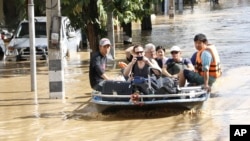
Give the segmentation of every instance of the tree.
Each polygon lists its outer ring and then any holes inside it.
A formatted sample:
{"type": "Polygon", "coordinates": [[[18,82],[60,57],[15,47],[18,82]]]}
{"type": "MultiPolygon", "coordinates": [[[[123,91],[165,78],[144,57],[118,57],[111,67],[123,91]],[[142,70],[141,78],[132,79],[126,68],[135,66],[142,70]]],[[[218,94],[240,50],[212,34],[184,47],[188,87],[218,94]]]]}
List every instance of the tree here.
{"type": "Polygon", "coordinates": [[[151,2],[153,1],[148,0],[146,1],[145,1],[144,5],[144,9],[146,9],[142,12],[145,13],[142,15],[144,15],[142,19],[141,28],[141,30],[152,30],[151,14],[152,13],[151,10],[151,2]]]}
{"type": "Polygon", "coordinates": [[[3,1],[0,1],[0,23],[1,25],[5,23],[3,9],[3,1]]]}
{"type": "Polygon", "coordinates": [[[132,22],[134,21],[141,20],[142,15],[141,17],[140,13],[145,10],[143,8],[144,1],[142,0],[113,0],[113,2],[112,3],[105,1],[104,6],[107,9],[112,9],[115,18],[116,16],[123,29],[124,34],[125,32],[124,39],[124,44],[128,44],[132,43],[132,22]]]}
{"type": "MultiPolygon", "coordinates": [[[[124,25],[128,25],[128,28],[124,28],[129,36],[132,34],[131,23],[133,21],[141,20],[149,10],[144,9],[148,7],[143,5],[145,4],[144,0],[62,0],[62,12],[70,18],[73,24],[73,26],[82,28],[86,32],[90,47],[94,53],[98,48],[97,44],[99,39],[105,35],[106,35],[106,26],[107,12],[112,12],[114,16],[118,18],[118,21],[124,25]]],[[[153,1],[154,0],[149,0],[149,3],[153,1]]]]}
{"type": "Polygon", "coordinates": [[[101,37],[102,33],[103,33],[101,21],[99,19],[100,15],[99,13],[100,9],[98,6],[100,2],[101,1],[95,0],[83,0],[85,1],[79,0],[62,0],[62,13],[70,18],[72,22],[72,26],[82,29],[86,35],[89,42],[90,49],[94,52],[98,50],[98,42],[101,37]]]}
{"type": "MultiPolygon", "coordinates": [[[[8,25],[8,27],[15,28],[19,22],[25,18],[27,19],[28,17],[28,1],[26,0],[2,0],[3,6],[3,10],[2,17],[5,18],[1,20],[6,24],[4,25],[8,25]]],[[[34,0],[35,8],[35,16],[45,16],[45,0],[34,0]]]]}
{"type": "Polygon", "coordinates": [[[24,6],[24,0],[10,0],[6,1],[7,0],[3,1],[3,5],[4,17],[5,25],[8,25],[10,27],[16,27],[16,26],[22,18],[24,18],[22,13],[25,13],[25,9],[20,7],[24,6]]]}

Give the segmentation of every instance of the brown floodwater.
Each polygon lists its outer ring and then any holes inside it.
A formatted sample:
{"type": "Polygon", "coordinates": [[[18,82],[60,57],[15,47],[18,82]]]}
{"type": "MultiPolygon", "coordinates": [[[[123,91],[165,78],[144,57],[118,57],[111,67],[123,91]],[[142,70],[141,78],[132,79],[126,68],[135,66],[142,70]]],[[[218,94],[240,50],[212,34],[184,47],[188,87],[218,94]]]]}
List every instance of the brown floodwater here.
{"type": "MultiPolygon", "coordinates": [[[[72,53],[70,58],[65,60],[65,66],[64,70],[65,80],[65,99],[49,99],[49,89],[48,70],[47,63],[43,61],[37,61],[37,85],[38,89],[36,93],[31,91],[30,65],[29,61],[19,62],[0,62],[0,140],[23,141],[57,141],[86,140],[97,141],[101,140],[128,141],[170,141],[174,140],[183,141],[229,141],[229,126],[232,124],[250,124],[250,63],[249,59],[250,49],[250,33],[250,0],[220,0],[220,6],[215,9],[209,9],[209,3],[200,3],[194,7],[193,12],[187,6],[182,15],[175,15],[175,19],[171,19],[166,15],[161,15],[153,16],[153,30],[149,32],[141,32],[138,23],[133,24],[133,42],[144,44],[151,42],[157,45],[164,45],[167,49],[166,56],[170,56],[168,49],[173,45],[177,45],[182,48],[184,57],[190,57],[195,50],[193,44],[193,36],[197,33],[201,32],[206,34],[209,41],[217,46],[220,55],[223,68],[223,75],[215,84],[212,90],[211,97],[204,103],[202,108],[198,110],[194,109],[190,110],[170,107],[145,107],[123,108],[125,107],[112,108],[102,111],[102,107],[98,107],[90,102],[91,92],[88,77],[89,53],[86,49],[77,53],[72,53]]],[[[127,47],[122,45],[122,33],[116,32],[117,45],[116,50],[116,62],[125,59],[124,49],[127,47]]],[[[110,76],[115,77],[119,76],[120,71],[114,62],[107,71],[110,76]]]]}

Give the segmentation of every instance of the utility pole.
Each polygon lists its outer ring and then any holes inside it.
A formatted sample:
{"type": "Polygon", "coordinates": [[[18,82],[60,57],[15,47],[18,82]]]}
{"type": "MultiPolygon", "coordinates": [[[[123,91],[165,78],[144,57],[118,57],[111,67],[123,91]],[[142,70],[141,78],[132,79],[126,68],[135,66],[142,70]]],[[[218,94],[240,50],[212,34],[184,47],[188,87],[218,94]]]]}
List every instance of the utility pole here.
{"type": "Polygon", "coordinates": [[[63,55],[63,51],[61,47],[61,17],[60,4],[60,0],[46,0],[46,7],[47,25],[46,23],[47,28],[48,46],[49,66],[49,86],[50,98],[55,99],[63,99],[65,98],[64,81],[64,72],[63,55]]]}
{"type": "Polygon", "coordinates": [[[29,26],[29,36],[30,52],[30,60],[31,76],[31,91],[37,92],[37,86],[36,69],[36,58],[35,41],[35,31],[34,14],[34,5],[33,0],[28,0],[28,10],[29,26]]]}

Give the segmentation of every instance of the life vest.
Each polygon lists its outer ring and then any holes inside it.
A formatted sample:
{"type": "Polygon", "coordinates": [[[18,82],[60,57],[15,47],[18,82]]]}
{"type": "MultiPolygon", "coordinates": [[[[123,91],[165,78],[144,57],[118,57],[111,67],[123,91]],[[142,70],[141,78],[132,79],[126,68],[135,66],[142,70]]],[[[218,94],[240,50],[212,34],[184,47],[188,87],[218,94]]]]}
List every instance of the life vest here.
{"type": "Polygon", "coordinates": [[[210,65],[209,70],[209,76],[216,77],[214,78],[220,77],[222,72],[221,73],[220,59],[217,51],[215,47],[216,46],[210,45],[207,46],[207,47],[197,52],[196,59],[195,69],[197,73],[198,72],[201,76],[204,76],[204,71],[202,69],[202,62],[201,55],[204,50],[208,50],[211,54],[213,59],[210,65]]]}

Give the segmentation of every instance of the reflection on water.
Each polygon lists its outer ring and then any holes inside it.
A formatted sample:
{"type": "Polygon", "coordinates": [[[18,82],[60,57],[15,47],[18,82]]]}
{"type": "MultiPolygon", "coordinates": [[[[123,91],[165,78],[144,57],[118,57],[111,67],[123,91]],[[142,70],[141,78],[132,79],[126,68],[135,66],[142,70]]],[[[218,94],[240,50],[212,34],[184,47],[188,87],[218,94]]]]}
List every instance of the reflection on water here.
{"type": "MultiPolygon", "coordinates": [[[[250,99],[248,94],[250,90],[250,63],[248,58],[250,51],[250,34],[246,31],[250,31],[250,0],[220,0],[220,6],[210,10],[209,3],[200,3],[194,7],[194,10],[186,9],[182,15],[176,15],[174,19],[169,19],[166,15],[157,16],[153,22],[153,31],[140,31],[138,23],[134,25],[135,29],[133,32],[133,42],[144,44],[151,42],[157,45],[161,45],[167,48],[167,55],[169,56],[169,48],[174,45],[178,45],[182,48],[184,57],[190,57],[195,50],[193,46],[193,39],[194,35],[201,32],[206,34],[210,43],[215,44],[220,54],[223,67],[223,77],[217,81],[213,89],[210,99],[204,103],[203,108],[199,110],[192,110],[164,107],[159,107],[111,108],[99,107],[89,103],[91,91],[88,80],[88,73],[89,53],[84,51],[72,55],[70,59],[65,60],[65,88],[66,100],[54,99],[49,99],[47,63],[43,61],[37,62],[37,78],[38,90],[37,95],[30,91],[30,75],[29,62],[12,62],[6,63],[0,62],[0,140],[10,140],[14,141],[25,140],[66,140],[134,140],[192,140],[203,141],[210,140],[225,141],[229,140],[229,124],[249,124],[250,107],[249,106],[250,99]]],[[[122,37],[118,33],[117,40],[116,61],[124,60],[124,50],[126,46],[121,45],[122,37]]],[[[108,73],[113,76],[117,76],[120,72],[115,63],[109,67],[108,73]]]]}

